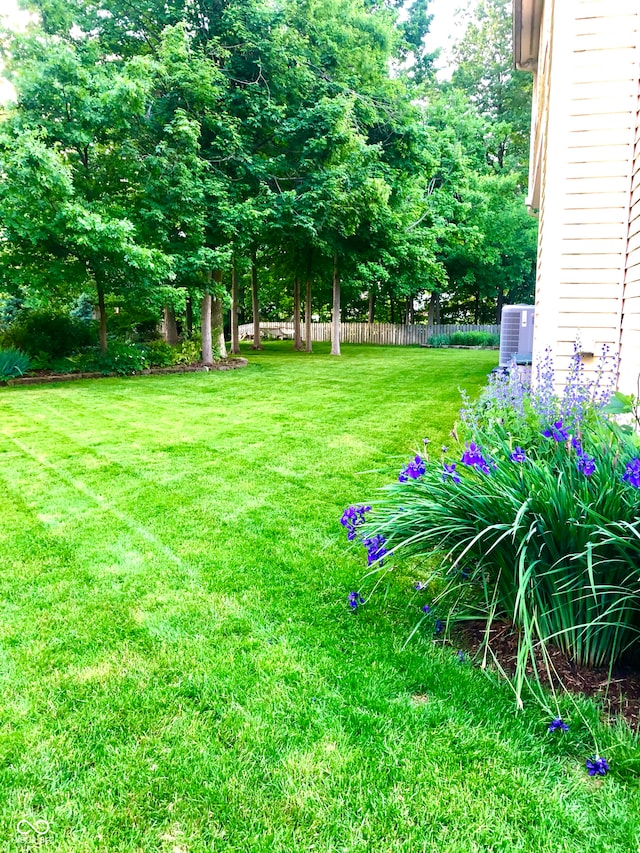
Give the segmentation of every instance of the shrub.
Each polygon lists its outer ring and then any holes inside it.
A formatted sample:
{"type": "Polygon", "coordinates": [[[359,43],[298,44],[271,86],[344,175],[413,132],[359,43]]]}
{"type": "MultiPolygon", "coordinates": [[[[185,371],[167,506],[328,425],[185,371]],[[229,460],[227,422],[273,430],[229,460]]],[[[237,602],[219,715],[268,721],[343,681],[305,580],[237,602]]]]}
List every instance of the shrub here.
{"type": "Polygon", "coordinates": [[[357,535],[365,545],[376,537],[388,562],[390,554],[426,561],[439,554],[437,594],[433,601],[449,619],[461,614],[506,619],[518,627],[520,647],[516,676],[519,694],[527,678],[527,667],[537,655],[545,656],[549,641],[563,649],[574,662],[594,666],[611,665],[640,641],[640,440],[608,420],[602,410],[612,391],[606,380],[616,372],[605,352],[597,379],[587,383],[579,356],[575,356],[563,396],[555,395],[553,370],[549,353],[542,365],[535,391],[522,382],[515,366],[503,376],[495,376],[480,403],[464,407],[458,456],[429,459],[426,453],[417,456],[401,471],[399,481],[387,487],[384,500],[358,524],[357,535]]]}
{"type": "Polygon", "coordinates": [[[91,345],[95,340],[95,328],[93,324],[74,319],[68,315],[43,311],[37,311],[22,314],[2,335],[2,342],[7,346],[13,347],[42,360],[43,353],[45,358],[54,359],[69,355],[83,347],[91,345]]]}
{"type": "Polygon", "coordinates": [[[470,331],[466,332],[453,332],[450,336],[450,344],[456,346],[474,346],[491,347],[498,346],[499,342],[499,335],[493,333],[478,331],[470,331]]]}
{"type": "Polygon", "coordinates": [[[45,352],[38,352],[36,353],[31,353],[29,357],[30,359],[30,369],[36,371],[47,370],[52,369],[53,361],[49,354],[45,352]]]}
{"type": "Polygon", "coordinates": [[[70,316],[75,320],[78,320],[85,323],[91,322],[93,318],[94,300],[88,293],[82,293],[77,299],[70,312],[70,316]]]}
{"type": "Polygon", "coordinates": [[[4,330],[10,326],[16,319],[22,308],[22,300],[18,297],[4,293],[0,293],[0,331],[4,330]]]}
{"type": "Polygon", "coordinates": [[[107,309],[109,334],[116,340],[129,340],[140,343],[161,339],[159,328],[159,317],[156,309],[127,300],[123,301],[112,297],[107,299],[106,311],[107,309]]]}
{"type": "Polygon", "coordinates": [[[185,364],[189,365],[198,362],[201,358],[201,345],[197,341],[188,339],[179,344],[175,351],[175,363],[180,364],[185,364]]]}
{"type": "Polygon", "coordinates": [[[171,366],[176,363],[177,357],[177,352],[175,348],[163,340],[149,341],[140,347],[145,355],[148,366],[157,367],[171,366]]]}
{"type": "Polygon", "coordinates": [[[50,360],[49,365],[50,369],[56,374],[64,374],[81,372],[87,369],[84,367],[86,356],[84,353],[78,353],[73,355],[54,360],[50,360]]]}
{"type": "Polygon", "coordinates": [[[493,333],[478,331],[469,331],[467,332],[454,332],[450,334],[440,334],[432,335],[428,340],[430,347],[439,348],[451,346],[494,347],[499,345],[499,335],[493,333]]]}
{"type": "Polygon", "coordinates": [[[437,348],[441,348],[449,346],[451,342],[451,335],[437,334],[431,336],[428,340],[431,347],[437,348]]]}
{"type": "Polygon", "coordinates": [[[28,370],[30,365],[28,356],[22,352],[16,349],[4,349],[0,351],[0,381],[4,381],[21,376],[28,370]]]}
{"type": "Polygon", "coordinates": [[[79,372],[97,372],[105,374],[115,373],[121,375],[129,375],[140,371],[149,366],[145,352],[142,346],[131,343],[114,341],[109,343],[108,353],[102,353],[100,349],[93,348],[84,352],[77,364],[79,372]]]}

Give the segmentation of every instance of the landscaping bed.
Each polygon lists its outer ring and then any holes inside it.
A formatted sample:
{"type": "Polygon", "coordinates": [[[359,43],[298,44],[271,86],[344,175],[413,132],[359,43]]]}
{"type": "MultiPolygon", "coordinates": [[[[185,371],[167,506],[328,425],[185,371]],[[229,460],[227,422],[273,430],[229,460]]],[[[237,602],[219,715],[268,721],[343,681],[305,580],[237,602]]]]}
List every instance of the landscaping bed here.
{"type": "MultiPolygon", "coordinates": [[[[546,666],[543,660],[537,658],[537,675],[543,685],[550,689],[566,689],[575,694],[592,698],[600,704],[606,717],[612,722],[619,716],[633,729],[637,731],[640,725],[640,673],[637,664],[622,662],[614,666],[611,673],[607,667],[593,668],[580,666],[570,660],[566,654],[556,647],[551,645],[546,648],[551,667],[546,666]]],[[[499,666],[509,677],[516,673],[519,640],[517,631],[510,624],[498,624],[491,626],[488,632],[485,624],[479,620],[457,624],[453,633],[455,640],[473,659],[476,664],[497,671],[499,666]],[[485,655],[487,640],[490,650],[485,655]]],[[[527,667],[528,676],[533,676],[533,668],[530,662],[527,667]]]]}
{"type": "Polygon", "coordinates": [[[446,344],[432,344],[428,342],[424,344],[420,344],[421,348],[436,349],[449,349],[472,350],[499,350],[500,346],[486,345],[488,346],[480,345],[468,345],[446,344]]]}
{"type": "MultiPolygon", "coordinates": [[[[239,356],[217,361],[210,365],[199,364],[146,368],[127,375],[136,376],[190,373],[231,370],[247,366],[248,360],[239,356]]],[[[12,386],[33,385],[54,383],[85,379],[97,379],[120,376],[118,373],[88,372],[57,374],[43,371],[35,375],[29,375],[8,380],[1,384],[12,386]]]]}
{"type": "Polygon", "coordinates": [[[568,373],[558,383],[550,350],[538,366],[535,386],[513,361],[510,369],[492,374],[479,400],[465,398],[450,446],[433,447],[429,436],[378,496],[366,495],[366,502],[346,507],[340,519],[349,540],[364,547],[368,571],[348,601],[354,611],[371,604],[391,569],[410,570],[418,575],[413,586],[421,613],[410,636],[424,631],[441,643],[453,627],[480,618],[467,643],[510,684],[518,709],[533,702],[548,716],[549,732],[565,732],[577,724],[589,730],[592,756],[582,759],[589,775],[606,776],[613,762],[602,750],[601,719],[587,721],[574,700],[576,692],[598,699],[609,716],[621,716],[637,729],[640,685],[637,663],[640,650],[640,442],[637,430],[617,418],[624,415],[640,428],[640,402],[615,391],[618,358],[604,345],[594,370],[588,373],[576,348],[568,373]]]}

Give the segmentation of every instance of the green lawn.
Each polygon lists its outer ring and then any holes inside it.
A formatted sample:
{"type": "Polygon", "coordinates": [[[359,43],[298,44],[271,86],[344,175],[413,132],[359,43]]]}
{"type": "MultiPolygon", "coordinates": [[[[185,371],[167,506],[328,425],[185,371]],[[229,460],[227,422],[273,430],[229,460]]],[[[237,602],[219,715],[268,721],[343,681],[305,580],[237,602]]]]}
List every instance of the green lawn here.
{"type": "Polygon", "coordinates": [[[457,414],[460,386],[476,394],[495,361],[496,353],[345,346],[342,359],[331,358],[320,344],[314,356],[292,354],[289,344],[271,344],[242,371],[77,382],[54,386],[0,389],[1,522],[0,529],[0,850],[36,849],[35,837],[20,819],[49,821],[41,847],[57,851],[189,851],[337,851],[528,851],[633,851],[640,844],[640,792],[633,780],[613,773],[598,783],[583,770],[591,741],[578,724],[559,747],[535,706],[516,716],[511,693],[423,635],[402,647],[419,614],[408,575],[391,574],[388,591],[354,614],[345,602],[364,572],[363,551],[350,550],[338,521],[344,505],[372,495],[376,487],[394,476],[425,435],[440,447],[457,414]]]}

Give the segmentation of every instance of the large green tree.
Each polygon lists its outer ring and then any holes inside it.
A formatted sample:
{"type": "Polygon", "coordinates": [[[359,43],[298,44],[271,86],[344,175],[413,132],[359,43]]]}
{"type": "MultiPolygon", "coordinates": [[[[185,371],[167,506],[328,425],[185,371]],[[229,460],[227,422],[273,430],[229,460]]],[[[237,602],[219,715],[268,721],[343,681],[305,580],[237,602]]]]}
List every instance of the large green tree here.
{"type": "Polygon", "coordinates": [[[532,83],[531,75],[515,70],[513,65],[511,0],[479,0],[466,12],[466,28],[463,36],[453,47],[454,70],[451,84],[466,94],[479,113],[487,122],[487,132],[484,138],[486,159],[489,165],[498,170],[508,169],[526,173],[528,160],[532,83]]]}
{"type": "Polygon", "coordinates": [[[530,76],[513,70],[511,3],[506,0],[478,0],[467,13],[465,33],[452,52],[456,66],[450,83],[444,85],[430,115],[442,132],[452,128],[462,149],[467,176],[457,195],[461,202],[457,216],[458,236],[464,236],[443,246],[442,258],[448,271],[449,285],[446,297],[448,319],[482,322],[500,321],[502,305],[507,301],[532,301],[534,289],[537,236],[537,222],[527,214],[524,201],[528,167],[531,91],[530,76]]]}
{"type": "Polygon", "coordinates": [[[84,288],[91,281],[100,311],[100,344],[106,350],[107,342],[105,296],[109,294],[150,303],[162,298],[157,293],[173,276],[170,258],[143,240],[133,216],[138,188],[134,125],[143,116],[149,79],[144,63],[132,61],[119,66],[98,62],[94,43],[82,41],[72,44],[36,33],[12,40],[12,76],[18,91],[17,105],[4,122],[1,129],[0,165],[4,178],[0,192],[0,220],[2,224],[1,272],[7,289],[20,284],[46,292],[59,288],[62,282],[84,288]]]}

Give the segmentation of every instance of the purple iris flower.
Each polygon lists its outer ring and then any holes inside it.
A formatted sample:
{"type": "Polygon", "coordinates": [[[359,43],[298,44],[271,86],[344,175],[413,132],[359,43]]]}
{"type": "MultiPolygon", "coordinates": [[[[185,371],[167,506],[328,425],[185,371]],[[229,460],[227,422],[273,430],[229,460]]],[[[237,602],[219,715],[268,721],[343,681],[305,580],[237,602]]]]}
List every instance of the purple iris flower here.
{"type": "Polygon", "coordinates": [[[604,776],[610,769],[607,761],[603,758],[596,756],[586,760],[586,768],[590,776],[604,776]]]}
{"type": "Polygon", "coordinates": [[[360,604],[364,604],[365,600],[364,599],[359,592],[353,591],[349,593],[348,600],[348,604],[351,609],[356,610],[360,604]]]}
{"type": "Polygon", "coordinates": [[[640,488],[640,458],[633,458],[626,466],[625,474],[622,476],[622,480],[626,482],[634,488],[640,488]]]}
{"type": "Polygon", "coordinates": [[[426,470],[425,463],[419,455],[415,455],[415,459],[411,461],[403,468],[398,477],[398,482],[406,482],[410,479],[417,479],[424,475],[426,470]]]}
{"type": "Polygon", "coordinates": [[[554,424],[543,431],[542,435],[548,438],[553,438],[554,441],[559,442],[569,440],[569,434],[567,430],[563,425],[562,420],[557,420],[554,424]]]}
{"type": "Polygon", "coordinates": [[[461,462],[465,465],[476,468],[486,474],[491,473],[492,468],[496,467],[494,462],[485,458],[480,448],[473,442],[468,442],[465,446],[465,450],[462,456],[461,462]]]}
{"type": "Polygon", "coordinates": [[[522,447],[516,446],[510,456],[510,461],[521,464],[525,462],[527,458],[525,452],[522,447]]]}
{"type": "Polygon", "coordinates": [[[454,483],[460,483],[461,481],[460,477],[456,471],[456,463],[450,464],[443,464],[443,470],[442,479],[445,483],[450,476],[454,483]]]}
{"type": "Polygon", "coordinates": [[[596,471],[595,459],[583,453],[579,456],[576,464],[578,472],[583,474],[585,477],[589,477],[596,471]]]}
{"type": "Polygon", "coordinates": [[[347,536],[350,541],[357,537],[357,528],[364,524],[365,520],[365,514],[371,510],[371,506],[359,505],[361,506],[350,506],[345,509],[340,520],[341,525],[347,529],[347,536]]]}
{"type": "Polygon", "coordinates": [[[564,731],[568,731],[568,726],[560,717],[553,719],[548,728],[548,731],[552,733],[558,730],[564,731]]]}
{"type": "Polygon", "coordinates": [[[369,565],[376,562],[382,567],[384,557],[388,552],[385,546],[386,541],[385,537],[380,534],[363,540],[363,544],[367,551],[367,559],[369,565]]]}

